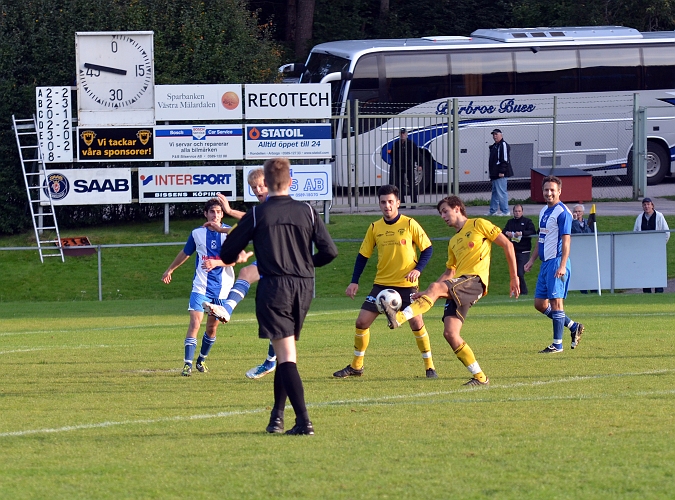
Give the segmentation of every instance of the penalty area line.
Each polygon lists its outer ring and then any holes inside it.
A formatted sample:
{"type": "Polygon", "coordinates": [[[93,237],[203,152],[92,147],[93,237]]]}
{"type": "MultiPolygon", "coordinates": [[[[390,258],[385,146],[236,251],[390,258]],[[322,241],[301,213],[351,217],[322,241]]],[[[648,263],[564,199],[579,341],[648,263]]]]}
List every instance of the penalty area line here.
{"type": "MultiPolygon", "coordinates": [[[[445,391],[422,392],[411,394],[387,395],[380,397],[330,401],[306,404],[310,408],[317,408],[333,406],[355,405],[380,405],[388,402],[421,399],[432,397],[474,393],[478,391],[521,388],[601,379],[646,376],[673,373],[675,369],[662,369],[642,372],[636,372],[567,377],[555,379],[501,385],[495,384],[485,388],[461,388],[445,391]]],[[[19,437],[42,434],[55,434],[83,430],[107,428],[129,425],[147,425],[159,423],[193,421],[265,413],[270,410],[261,408],[255,409],[183,416],[163,417],[159,418],[101,422],[97,423],[74,425],[53,428],[33,429],[0,433],[0,438],[13,437],[19,437]]],[[[673,391],[636,391],[631,395],[644,396],[673,393],[673,391]]],[[[543,396],[539,398],[526,398],[527,401],[544,400],[549,400],[552,396],[543,396]]],[[[566,396],[565,399],[581,399],[580,396],[566,396]]],[[[627,395],[623,392],[616,397],[627,395]]],[[[519,398],[507,398],[515,401],[519,398]]],[[[472,399],[471,402],[480,402],[472,399]]]]}

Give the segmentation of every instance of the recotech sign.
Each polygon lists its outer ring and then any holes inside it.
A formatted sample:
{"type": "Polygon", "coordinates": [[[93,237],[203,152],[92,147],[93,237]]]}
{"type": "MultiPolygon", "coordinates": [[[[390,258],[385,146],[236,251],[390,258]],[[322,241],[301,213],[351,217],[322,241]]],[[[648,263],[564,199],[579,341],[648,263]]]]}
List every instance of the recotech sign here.
{"type": "Polygon", "coordinates": [[[113,128],[79,128],[77,133],[78,139],[78,161],[82,162],[89,161],[105,162],[116,161],[150,161],[154,159],[154,145],[152,128],[134,128],[117,127],[113,128]]]}

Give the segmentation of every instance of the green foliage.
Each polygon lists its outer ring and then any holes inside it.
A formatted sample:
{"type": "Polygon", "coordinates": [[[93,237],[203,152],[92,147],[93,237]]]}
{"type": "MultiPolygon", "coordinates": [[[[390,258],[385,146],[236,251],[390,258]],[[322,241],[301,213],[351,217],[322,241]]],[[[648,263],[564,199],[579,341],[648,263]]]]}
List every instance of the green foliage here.
{"type": "MultiPolygon", "coordinates": [[[[0,234],[13,234],[31,225],[27,212],[27,200],[11,120],[12,113],[19,118],[31,117],[35,110],[35,86],[75,86],[75,31],[116,31],[153,30],[155,34],[155,80],[157,84],[238,83],[274,81],[281,56],[268,25],[259,25],[257,15],[249,11],[244,0],[45,0],[21,2],[0,0],[0,183],[3,187],[0,197],[0,234]]],[[[157,216],[156,208],[138,207],[66,207],[56,210],[60,222],[65,228],[70,224],[79,225],[157,216]]]]}
{"type": "MultiPolygon", "coordinates": [[[[0,393],[1,498],[98,499],[267,499],[421,499],[671,498],[675,489],[672,404],[675,369],[674,314],[670,296],[578,296],[565,302],[567,313],[588,327],[579,348],[569,351],[569,336],[564,337],[565,352],[551,356],[536,353],[551,341],[551,322],[535,310],[531,301],[486,296],[472,308],[461,332],[491,380],[490,388],[462,388],[469,376],[441,335],[441,304],[425,315],[439,379],[425,379],[422,360],[408,326],[391,331],[381,317],[372,325],[363,378],[336,380],[330,375],[351,361],[357,305],[346,298],[314,301],[298,344],[298,365],[316,435],[312,437],[272,436],[264,432],[273,398],[273,374],[256,381],[245,379],[244,372],[264,359],[268,342],[258,339],[253,299],[243,300],[229,325],[221,325],[208,362],[210,373],[180,377],[187,320],[186,299],[40,304],[39,311],[25,303],[0,304],[0,350],[6,361],[0,393]]],[[[286,427],[293,424],[294,412],[286,409],[286,427]]]]}

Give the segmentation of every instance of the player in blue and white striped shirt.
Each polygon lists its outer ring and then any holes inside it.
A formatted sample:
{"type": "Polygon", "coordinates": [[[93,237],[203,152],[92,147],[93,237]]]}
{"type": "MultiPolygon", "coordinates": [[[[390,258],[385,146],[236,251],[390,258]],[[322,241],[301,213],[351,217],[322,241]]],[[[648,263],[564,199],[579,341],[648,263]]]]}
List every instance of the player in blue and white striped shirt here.
{"type": "Polygon", "coordinates": [[[557,353],[563,351],[562,339],[565,325],[570,329],[572,341],[571,348],[573,349],[577,346],[584,331],[584,325],[573,321],[564,314],[564,300],[567,296],[571,269],[569,257],[570,252],[572,215],[568,208],[560,200],[562,181],[556,176],[546,176],[542,183],[543,193],[547,206],[541,210],[539,218],[539,239],[530,258],[523,268],[528,272],[538,256],[542,261],[535,292],[535,308],[553,320],[553,342],[539,353],[557,353]]]}
{"type": "MultiPolygon", "coordinates": [[[[190,321],[184,344],[185,350],[183,376],[191,376],[193,360],[197,344],[197,335],[204,315],[203,302],[221,304],[227,296],[234,282],[234,273],[232,265],[226,266],[220,259],[220,252],[222,244],[227,237],[226,233],[217,232],[203,226],[193,230],[184,247],[178,254],[172,263],[162,276],[162,282],[170,284],[173,271],[189,259],[192,254],[197,252],[193,285],[188,308],[190,315],[190,321]]],[[[197,370],[201,372],[209,371],[204,362],[213,344],[216,340],[216,331],[219,323],[216,318],[209,316],[196,365],[197,370]]],[[[223,215],[223,208],[218,198],[211,198],[205,205],[204,214],[209,223],[220,225],[223,215]]]]}

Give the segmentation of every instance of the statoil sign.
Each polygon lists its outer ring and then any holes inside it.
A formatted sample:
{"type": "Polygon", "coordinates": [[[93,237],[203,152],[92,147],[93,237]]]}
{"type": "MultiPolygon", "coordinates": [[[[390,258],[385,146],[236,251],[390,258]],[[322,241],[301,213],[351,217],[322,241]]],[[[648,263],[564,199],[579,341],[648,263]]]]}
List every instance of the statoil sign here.
{"type": "Polygon", "coordinates": [[[331,124],[304,124],[282,125],[254,124],[246,126],[245,158],[249,159],[258,158],[267,158],[281,156],[292,158],[330,158],[332,153],[331,124]]]}

